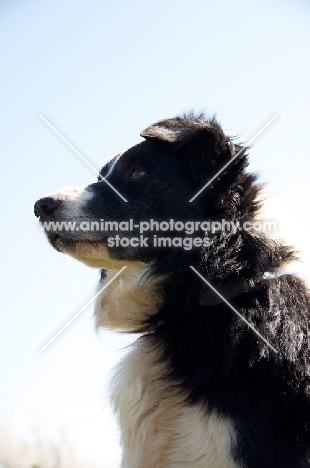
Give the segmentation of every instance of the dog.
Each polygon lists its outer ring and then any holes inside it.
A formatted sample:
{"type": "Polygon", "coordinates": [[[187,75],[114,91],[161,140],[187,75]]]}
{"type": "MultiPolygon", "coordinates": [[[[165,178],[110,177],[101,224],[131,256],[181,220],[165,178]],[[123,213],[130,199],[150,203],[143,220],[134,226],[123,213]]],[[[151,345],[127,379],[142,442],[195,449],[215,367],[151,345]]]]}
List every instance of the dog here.
{"type": "Polygon", "coordinates": [[[95,306],[96,326],[138,334],[137,340],[117,368],[112,383],[111,400],[120,424],[123,453],[121,468],[310,468],[310,377],[309,332],[309,293],[302,279],[284,272],[283,268],[296,257],[295,250],[262,230],[239,228],[247,223],[253,225],[257,221],[261,206],[261,187],[255,175],[247,172],[248,158],[247,150],[225,134],[216,119],[193,113],[156,122],[141,132],[143,141],[115,157],[103,167],[96,182],[87,186],[64,189],[37,201],[34,209],[42,224],[72,222],[78,229],[46,230],[48,240],[55,249],[102,271],[95,306]],[[214,229],[224,220],[238,229],[214,229]]]}

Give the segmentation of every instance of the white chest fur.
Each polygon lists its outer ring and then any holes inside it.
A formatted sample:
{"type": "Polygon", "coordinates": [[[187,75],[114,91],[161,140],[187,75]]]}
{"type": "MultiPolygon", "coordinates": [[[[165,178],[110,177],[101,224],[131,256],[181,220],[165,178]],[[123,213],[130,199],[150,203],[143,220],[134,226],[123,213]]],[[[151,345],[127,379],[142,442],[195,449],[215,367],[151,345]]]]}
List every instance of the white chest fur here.
{"type": "Polygon", "coordinates": [[[121,362],[116,370],[112,388],[112,402],[119,419],[123,450],[122,468],[235,468],[239,466],[233,459],[231,453],[231,447],[234,441],[234,434],[231,422],[213,412],[209,414],[206,408],[201,405],[189,405],[185,402],[186,394],[181,395],[171,383],[161,378],[166,372],[165,363],[158,363],[159,352],[155,350],[149,350],[143,337],[133,345],[133,349],[121,362]]]}

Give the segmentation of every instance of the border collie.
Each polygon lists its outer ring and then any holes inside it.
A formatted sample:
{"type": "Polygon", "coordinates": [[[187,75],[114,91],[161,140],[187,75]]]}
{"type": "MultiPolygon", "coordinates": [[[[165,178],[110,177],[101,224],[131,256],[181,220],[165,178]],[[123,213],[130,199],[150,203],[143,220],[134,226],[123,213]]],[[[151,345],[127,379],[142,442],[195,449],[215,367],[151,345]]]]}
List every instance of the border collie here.
{"type": "Polygon", "coordinates": [[[119,420],[123,451],[122,468],[310,468],[310,402],[309,295],[305,284],[296,276],[284,273],[282,268],[296,257],[294,250],[262,230],[239,228],[246,222],[252,226],[258,218],[261,188],[254,175],[247,172],[248,156],[244,148],[225,135],[215,119],[191,114],[157,122],[141,132],[142,142],[115,157],[102,168],[97,182],[87,186],[64,189],[39,200],[35,203],[35,213],[43,223],[58,223],[58,229],[46,229],[48,240],[55,249],[102,271],[95,308],[96,325],[139,334],[135,343],[116,369],[112,387],[112,403],[119,420]],[[72,222],[76,229],[59,229],[62,222],[72,222]],[[104,286],[123,266],[127,267],[102,291],[104,286]],[[208,186],[194,199],[190,201],[208,182],[208,186]]]}

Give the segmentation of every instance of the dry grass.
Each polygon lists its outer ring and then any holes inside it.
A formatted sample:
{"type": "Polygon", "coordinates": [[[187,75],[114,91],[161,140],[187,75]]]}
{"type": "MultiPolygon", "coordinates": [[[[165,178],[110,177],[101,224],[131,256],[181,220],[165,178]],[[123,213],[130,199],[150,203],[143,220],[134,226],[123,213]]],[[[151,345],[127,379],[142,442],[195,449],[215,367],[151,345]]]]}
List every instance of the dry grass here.
{"type": "Polygon", "coordinates": [[[65,436],[61,437],[61,443],[56,443],[51,441],[43,440],[38,433],[34,432],[31,437],[30,441],[22,440],[0,424],[0,468],[95,468],[94,464],[83,461],[77,459],[72,446],[65,436]]]}

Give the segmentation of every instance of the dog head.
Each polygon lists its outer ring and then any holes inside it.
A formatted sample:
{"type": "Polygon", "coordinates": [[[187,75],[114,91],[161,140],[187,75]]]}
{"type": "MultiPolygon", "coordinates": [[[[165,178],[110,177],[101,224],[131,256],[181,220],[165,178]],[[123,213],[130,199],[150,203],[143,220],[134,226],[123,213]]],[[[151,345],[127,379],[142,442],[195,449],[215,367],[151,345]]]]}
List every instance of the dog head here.
{"type": "MultiPolygon", "coordinates": [[[[232,184],[236,183],[246,164],[246,157],[242,155],[230,165],[229,171],[223,171],[196,200],[188,202],[204,184],[208,183],[221,168],[230,161],[235,151],[234,146],[214,119],[207,120],[202,117],[185,116],[160,121],[142,131],[141,136],[146,140],[115,157],[102,168],[97,182],[84,187],[67,188],[46,196],[35,203],[35,214],[45,226],[45,231],[50,242],[58,251],[66,253],[91,266],[105,268],[117,265],[124,261],[136,263],[149,263],[155,260],[160,253],[152,238],[148,237],[147,245],[137,245],[132,239],[140,239],[141,233],[140,222],[150,220],[161,222],[171,220],[195,222],[225,216],[234,217],[239,209],[237,197],[231,202],[228,197],[232,184]],[[130,244],[107,241],[117,236],[131,240],[130,244]],[[120,223],[132,219],[134,224],[129,227],[124,224],[122,230],[117,229],[120,223]]],[[[192,234],[176,232],[171,232],[171,225],[163,235],[173,237],[187,237],[192,234]]]]}

